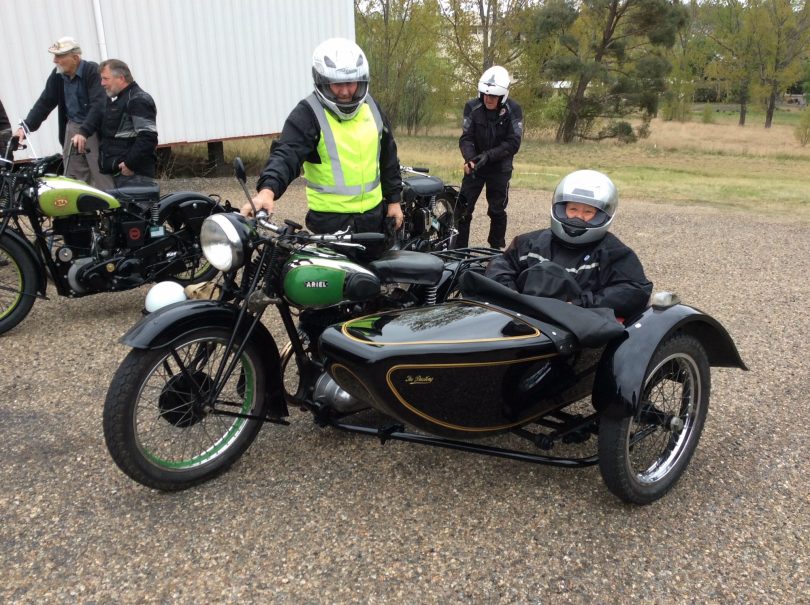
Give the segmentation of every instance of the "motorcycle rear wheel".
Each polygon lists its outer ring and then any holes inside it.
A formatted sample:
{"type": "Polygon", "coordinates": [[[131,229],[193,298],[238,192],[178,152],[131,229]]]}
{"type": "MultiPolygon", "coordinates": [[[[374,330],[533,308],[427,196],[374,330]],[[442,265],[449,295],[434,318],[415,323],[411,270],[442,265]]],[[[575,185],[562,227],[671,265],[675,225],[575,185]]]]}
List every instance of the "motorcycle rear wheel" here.
{"type": "Polygon", "coordinates": [[[179,283],[184,286],[209,281],[215,277],[218,271],[207,260],[203,254],[199,234],[194,232],[188,224],[179,217],[171,216],[162,225],[167,234],[173,232],[182,240],[179,252],[186,252],[186,269],[174,273],[169,276],[171,280],[179,283]]]}
{"type": "Polygon", "coordinates": [[[37,289],[37,268],[20,244],[7,236],[0,236],[0,334],[7,332],[19,324],[29,313],[34,303],[37,289]]]}
{"type": "Polygon", "coordinates": [[[640,400],[642,407],[640,415],[620,418],[605,416],[600,417],[598,445],[600,471],[609,490],[626,503],[648,504],[660,498],[672,488],[684,472],[698,444],[708,411],[710,392],[710,366],[706,353],[698,340],[690,335],[675,335],[660,345],[650,364],[640,400]]]}
{"type": "Polygon", "coordinates": [[[103,424],[106,445],[113,459],[122,471],[135,481],[151,488],[166,491],[182,490],[212,479],[227,470],[244,452],[254,440],[262,425],[262,421],[216,414],[220,410],[265,417],[265,380],[259,347],[250,341],[242,353],[233,372],[215,384],[216,374],[230,335],[226,330],[202,328],[185,335],[171,347],[154,350],[131,350],[112,379],[104,405],[103,424]],[[222,387],[213,410],[205,408],[206,396],[215,388],[222,387]]]}

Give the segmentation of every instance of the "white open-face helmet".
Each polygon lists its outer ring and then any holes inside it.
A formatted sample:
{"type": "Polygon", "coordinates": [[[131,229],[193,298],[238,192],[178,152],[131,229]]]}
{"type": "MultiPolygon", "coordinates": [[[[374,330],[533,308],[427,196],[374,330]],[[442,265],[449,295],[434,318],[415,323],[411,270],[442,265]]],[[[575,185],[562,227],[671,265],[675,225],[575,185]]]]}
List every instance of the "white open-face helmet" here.
{"type": "Polygon", "coordinates": [[[314,51],[312,71],[316,95],[321,103],[335,114],[340,120],[350,120],[357,114],[368,93],[369,75],[369,67],[365,54],[359,46],[350,40],[342,38],[331,38],[318,45],[314,51]],[[350,102],[339,102],[330,89],[330,84],[343,83],[347,82],[358,82],[358,87],[350,102]]]}
{"type": "Polygon", "coordinates": [[[510,77],[506,69],[500,66],[492,66],[484,72],[479,81],[478,86],[478,91],[482,97],[484,94],[501,97],[498,105],[503,105],[507,99],[510,82],[510,77]]]}
{"type": "Polygon", "coordinates": [[[609,177],[600,172],[592,170],[578,170],[567,175],[558,184],[553,194],[551,210],[551,228],[554,235],[564,242],[575,245],[592,243],[601,240],[608,231],[618,209],[618,194],[617,189],[609,177]],[[566,214],[566,202],[577,202],[593,206],[597,211],[596,216],[590,221],[586,222],[578,218],[569,219],[566,214]]]}
{"type": "Polygon", "coordinates": [[[146,297],[145,304],[145,312],[151,313],[171,304],[187,300],[183,286],[175,282],[165,281],[157,283],[151,287],[146,297]]]}

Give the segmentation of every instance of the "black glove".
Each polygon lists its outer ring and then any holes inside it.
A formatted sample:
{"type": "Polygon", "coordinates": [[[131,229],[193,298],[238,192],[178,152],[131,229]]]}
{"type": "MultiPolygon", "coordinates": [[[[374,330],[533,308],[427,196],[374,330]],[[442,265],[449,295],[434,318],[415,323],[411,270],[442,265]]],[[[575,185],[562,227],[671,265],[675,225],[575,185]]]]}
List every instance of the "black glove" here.
{"type": "Polygon", "coordinates": [[[470,163],[475,165],[471,167],[476,171],[485,166],[489,159],[488,153],[484,152],[476,156],[470,160],[470,163]]]}

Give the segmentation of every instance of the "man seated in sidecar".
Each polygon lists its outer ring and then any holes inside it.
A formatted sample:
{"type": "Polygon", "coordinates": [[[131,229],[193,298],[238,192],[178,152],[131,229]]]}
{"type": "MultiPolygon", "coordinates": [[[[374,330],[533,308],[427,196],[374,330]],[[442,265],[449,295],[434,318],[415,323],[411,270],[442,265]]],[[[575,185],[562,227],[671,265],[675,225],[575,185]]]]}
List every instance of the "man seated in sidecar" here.
{"type": "Polygon", "coordinates": [[[612,309],[618,318],[631,318],[644,311],[654,286],[645,276],[642,265],[635,253],[614,235],[608,232],[618,209],[618,192],[613,182],[605,174],[592,170],[577,170],[563,178],[554,191],[551,208],[551,227],[516,236],[503,254],[490,262],[486,271],[488,277],[520,293],[559,299],[584,308],[600,307],[612,309]]]}

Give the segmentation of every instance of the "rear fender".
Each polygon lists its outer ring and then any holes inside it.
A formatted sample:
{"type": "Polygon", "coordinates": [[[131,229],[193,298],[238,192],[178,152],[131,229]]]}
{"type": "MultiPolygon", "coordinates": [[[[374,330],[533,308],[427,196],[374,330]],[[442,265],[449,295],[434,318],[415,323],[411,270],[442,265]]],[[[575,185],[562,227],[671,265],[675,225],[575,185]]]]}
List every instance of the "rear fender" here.
{"type": "Polygon", "coordinates": [[[639,408],[639,400],[650,363],[659,345],[671,335],[677,332],[687,333],[695,337],[705,349],[711,366],[722,367],[734,367],[747,370],[731,337],[718,321],[696,309],[683,305],[676,305],[665,309],[648,308],[641,317],[626,327],[624,335],[610,343],[604,352],[597,370],[592,395],[592,402],[595,409],[602,413],[620,417],[635,414],[639,408]]]}
{"type": "MultiPolygon", "coordinates": [[[[183,336],[194,330],[201,328],[222,328],[232,332],[239,312],[237,308],[217,301],[203,300],[189,300],[167,306],[144,317],[130,329],[119,341],[135,349],[151,350],[170,346],[183,336]]],[[[277,417],[287,416],[287,409],[284,400],[281,380],[280,357],[275,340],[264,325],[259,321],[250,336],[250,340],[255,341],[262,352],[263,370],[267,379],[267,394],[270,414],[277,417]]],[[[242,321],[245,328],[242,332],[246,331],[250,321],[242,321]]]]}
{"type": "Polygon", "coordinates": [[[173,229],[177,229],[184,223],[189,226],[194,233],[199,234],[203,220],[211,214],[225,211],[224,207],[211,197],[196,192],[182,191],[163,196],[159,203],[159,213],[160,223],[168,221],[173,229]]]}
{"type": "Polygon", "coordinates": [[[47,268],[29,240],[10,228],[2,232],[2,237],[7,237],[15,242],[24,250],[26,254],[37,269],[37,293],[45,297],[47,284],[47,268]]]}

